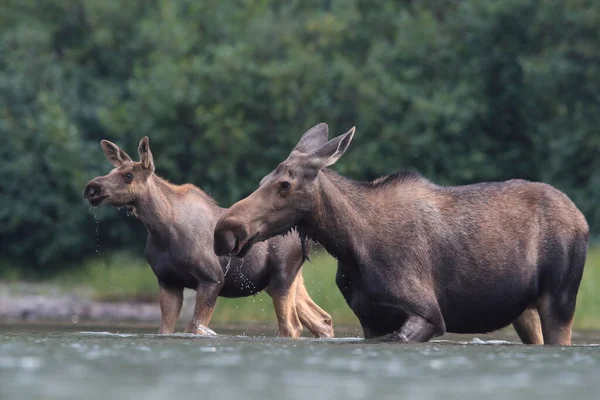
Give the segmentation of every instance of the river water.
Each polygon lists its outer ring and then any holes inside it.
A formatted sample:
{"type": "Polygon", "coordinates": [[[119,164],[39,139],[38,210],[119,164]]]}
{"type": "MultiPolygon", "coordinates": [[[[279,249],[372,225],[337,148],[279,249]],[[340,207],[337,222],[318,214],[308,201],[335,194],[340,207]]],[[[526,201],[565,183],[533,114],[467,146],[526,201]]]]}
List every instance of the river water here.
{"type": "Polygon", "coordinates": [[[258,399],[487,399],[600,399],[600,346],[600,333],[593,332],[576,336],[577,345],[570,347],[536,347],[519,345],[513,335],[507,340],[490,340],[486,337],[447,337],[425,344],[406,345],[370,342],[354,337],[320,340],[305,338],[296,341],[271,337],[229,334],[215,337],[194,337],[187,335],[158,336],[143,329],[84,327],[28,327],[0,326],[0,400],[25,399],[204,399],[227,400],[258,399]]]}

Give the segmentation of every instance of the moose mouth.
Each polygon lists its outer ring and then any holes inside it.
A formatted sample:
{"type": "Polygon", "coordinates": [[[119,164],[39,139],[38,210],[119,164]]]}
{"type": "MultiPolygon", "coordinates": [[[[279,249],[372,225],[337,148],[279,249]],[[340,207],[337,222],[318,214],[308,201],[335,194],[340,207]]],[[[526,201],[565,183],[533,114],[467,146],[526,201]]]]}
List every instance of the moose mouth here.
{"type": "Polygon", "coordinates": [[[101,196],[93,198],[88,199],[89,202],[92,207],[96,207],[100,205],[103,201],[109,197],[108,195],[103,195],[105,196],[101,196]]]}
{"type": "Polygon", "coordinates": [[[245,240],[240,240],[238,236],[235,246],[230,254],[238,258],[243,258],[249,251],[254,244],[258,241],[259,233],[257,233],[245,240]]]}

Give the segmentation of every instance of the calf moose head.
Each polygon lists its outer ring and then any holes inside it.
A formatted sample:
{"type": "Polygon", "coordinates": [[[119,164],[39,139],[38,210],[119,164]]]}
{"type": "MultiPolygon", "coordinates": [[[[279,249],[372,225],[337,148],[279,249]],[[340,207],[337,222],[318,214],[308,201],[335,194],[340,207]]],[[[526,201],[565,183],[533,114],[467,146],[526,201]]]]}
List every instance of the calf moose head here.
{"type": "Polygon", "coordinates": [[[95,207],[103,203],[119,207],[133,205],[139,198],[145,194],[148,189],[147,185],[149,178],[153,175],[155,168],[152,154],[150,150],[149,141],[148,137],[143,137],[139,143],[138,151],[140,159],[140,162],[134,162],[128,154],[112,142],[105,140],[101,140],[101,147],[107,159],[115,168],[106,175],[97,177],[90,181],[85,188],[84,195],[91,205],[95,207]]]}

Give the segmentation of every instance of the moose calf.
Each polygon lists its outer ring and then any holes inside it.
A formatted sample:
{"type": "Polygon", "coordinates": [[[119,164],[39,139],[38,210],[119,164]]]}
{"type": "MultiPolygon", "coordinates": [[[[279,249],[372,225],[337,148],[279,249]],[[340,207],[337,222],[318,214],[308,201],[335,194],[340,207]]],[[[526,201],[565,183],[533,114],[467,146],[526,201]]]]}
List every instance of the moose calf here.
{"type": "Polygon", "coordinates": [[[333,337],[332,318],[310,298],[304,285],[301,270],[308,244],[300,239],[296,233],[266,241],[250,251],[241,259],[228,256],[218,257],[213,250],[213,233],[217,219],[227,210],[218,206],[214,200],[200,189],[190,184],[179,186],[171,184],[157,176],[148,138],[144,137],[139,144],[140,162],[135,162],[118,146],[106,140],[101,140],[101,146],[107,159],[115,168],[107,175],[94,178],[86,186],[84,196],[94,208],[103,203],[119,207],[128,207],[145,225],[148,233],[145,254],[147,260],[158,279],[160,291],[161,325],[159,333],[168,334],[173,333],[182,305],[184,287],[197,291],[194,315],[185,332],[197,334],[209,333],[204,328],[210,321],[217,297],[242,297],[256,294],[264,289],[272,297],[279,326],[279,334],[284,337],[297,338],[301,333],[303,324],[317,337],[333,337]]]}

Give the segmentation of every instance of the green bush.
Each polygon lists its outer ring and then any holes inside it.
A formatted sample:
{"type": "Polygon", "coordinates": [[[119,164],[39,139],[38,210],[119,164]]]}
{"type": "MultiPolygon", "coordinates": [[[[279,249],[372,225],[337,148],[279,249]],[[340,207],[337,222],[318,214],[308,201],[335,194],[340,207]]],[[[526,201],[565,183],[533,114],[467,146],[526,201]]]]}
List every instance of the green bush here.
{"type": "Polygon", "coordinates": [[[137,142],[146,134],[151,140],[159,173],[177,183],[194,182],[227,206],[253,190],[263,175],[285,157],[304,130],[321,121],[328,122],[333,135],[358,126],[355,142],[336,170],[355,178],[368,179],[400,169],[415,169],[440,184],[461,184],[486,180],[525,178],[549,182],[569,194],[584,212],[595,234],[600,233],[600,158],[600,138],[596,125],[600,79],[600,2],[589,0],[509,0],[501,2],[470,0],[413,1],[355,0],[253,0],[240,2],[147,0],[6,0],[0,6],[0,189],[0,259],[22,267],[23,275],[43,276],[73,266],[93,254],[98,244],[104,253],[125,249],[140,255],[146,237],[141,225],[108,208],[96,211],[99,228],[81,195],[86,181],[110,170],[97,143],[102,137],[114,141],[134,155],[137,142]]]}

